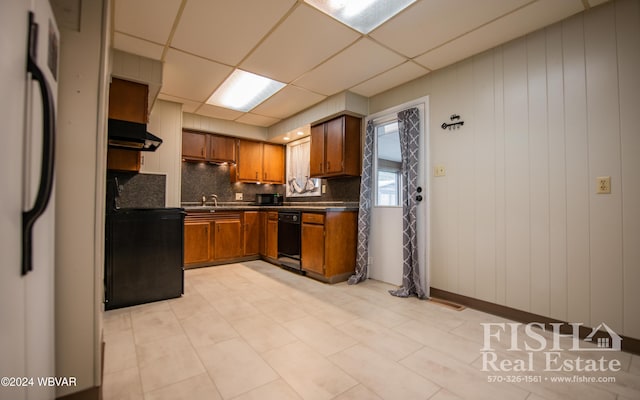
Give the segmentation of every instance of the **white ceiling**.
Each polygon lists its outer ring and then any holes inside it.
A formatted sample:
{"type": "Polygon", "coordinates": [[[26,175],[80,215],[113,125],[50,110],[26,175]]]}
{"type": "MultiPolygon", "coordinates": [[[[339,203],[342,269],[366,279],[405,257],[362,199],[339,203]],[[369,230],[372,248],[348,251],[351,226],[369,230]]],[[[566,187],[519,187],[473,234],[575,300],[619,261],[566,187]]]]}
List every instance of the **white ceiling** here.
{"type": "Polygon", "coordinates": [[[159,98],[182,103],[184,111],[221,119],[266,127],[295,114],[335,94],[346,90],[369,97],[575,14],[607,0],[417,0],[414,4],[367,35],[363,35],[300,0],[114,0],[113,45],[117,49],[164,62],[163,84],[159,98]],[[206,100],[234,69],[238,68],[284,82],[286,87],[248,113],[244,113],[205,104],[206,100]]]}

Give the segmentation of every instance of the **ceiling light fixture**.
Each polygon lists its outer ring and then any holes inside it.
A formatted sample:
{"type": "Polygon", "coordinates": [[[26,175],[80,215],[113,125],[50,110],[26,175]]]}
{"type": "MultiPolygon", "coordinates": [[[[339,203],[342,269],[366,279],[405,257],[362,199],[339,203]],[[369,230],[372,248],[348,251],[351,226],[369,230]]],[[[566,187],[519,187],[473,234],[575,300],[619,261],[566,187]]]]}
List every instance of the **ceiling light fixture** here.
{"type": "Polygon", "coordinates": [[[397,14],[417,0],[396,0],[392,1],[386,0],[305,0],[305,2],[340,21],[358,31],[364,34],[367,34],[397,14]]]}
{"type": "Polygon", "coordinates": [[[304,132],[303,131],[299,131],[298,130],[297,135],[300,136],[304,135],[304,132]]]}
{"type": "Polygon", "coordinates": [[[286,135],[283,139],[283,140],[287,141],[291,139],[287,136],[286,135]]]}
{"type": "Polygon", "coordinates": [[[206,103],[243,112],[247,112],[254,108],[268,98],[283,88],[285,84],[271,79],[248,72],[242,70],[236,69],[213,94],[206,102],[206,103]]]}

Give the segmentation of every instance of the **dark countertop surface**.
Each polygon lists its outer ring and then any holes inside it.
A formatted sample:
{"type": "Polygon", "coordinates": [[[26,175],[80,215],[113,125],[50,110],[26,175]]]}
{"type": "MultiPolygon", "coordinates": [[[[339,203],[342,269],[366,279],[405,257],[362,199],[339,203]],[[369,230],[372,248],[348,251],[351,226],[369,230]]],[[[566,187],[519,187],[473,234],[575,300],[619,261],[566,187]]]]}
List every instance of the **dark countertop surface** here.
{"type": "Polygon", "coordinates": [[[182,207],[188,212],[245,211],[255,211],[259,210],[266,211],[284,211],[288,210],[297,211],[346,211],[358,211],[359,207],[354,203],[307,203],[303,202],[295,203],[286,203],[281,206],[260,206],[250,203],[245,203],[237,202],[235,203],[224,203],[214,206],[208,203],[205,207],[198,204],[187,203],[183,203],[182,207]]]}

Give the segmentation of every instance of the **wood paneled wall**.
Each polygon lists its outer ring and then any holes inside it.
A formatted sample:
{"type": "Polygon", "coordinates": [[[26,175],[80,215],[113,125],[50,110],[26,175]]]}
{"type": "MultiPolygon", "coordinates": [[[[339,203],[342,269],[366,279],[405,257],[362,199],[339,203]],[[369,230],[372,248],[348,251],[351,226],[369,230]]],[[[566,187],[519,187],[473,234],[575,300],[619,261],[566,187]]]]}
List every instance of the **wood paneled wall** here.
{"type": "Polygon", "coordinates": [[[640,0],[621,0],[606,4],[372,98],[370,104],[373,113],[425,95],[430,95],[430,166],[441,164],[447,167],[446,177],[431,177],[431,286],[553,318],[597,326],[601,321],[625,335],[640,339],[640,188],[640,0]],[[460,130],[442,130],[439,125],[455,113],[460,114],[466,125],[460,130]],[[596,194],[597,176],[611,176],[612,194],[596,194]]]}

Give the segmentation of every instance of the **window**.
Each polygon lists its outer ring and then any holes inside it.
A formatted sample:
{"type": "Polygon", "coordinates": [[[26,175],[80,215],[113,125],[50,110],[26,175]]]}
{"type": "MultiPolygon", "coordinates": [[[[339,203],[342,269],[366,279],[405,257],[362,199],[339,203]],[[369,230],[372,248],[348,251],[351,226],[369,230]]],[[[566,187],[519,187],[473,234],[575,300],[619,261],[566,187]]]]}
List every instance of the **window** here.
{"type": "Polygon", "coordinates": [[[376,206],[401,206],[402,202],[402,165],[398,125],[397,120],[393,120],[375,125],[376,137],[376,179],[375,186],[376,200],[375,202],[376,206]]]}

